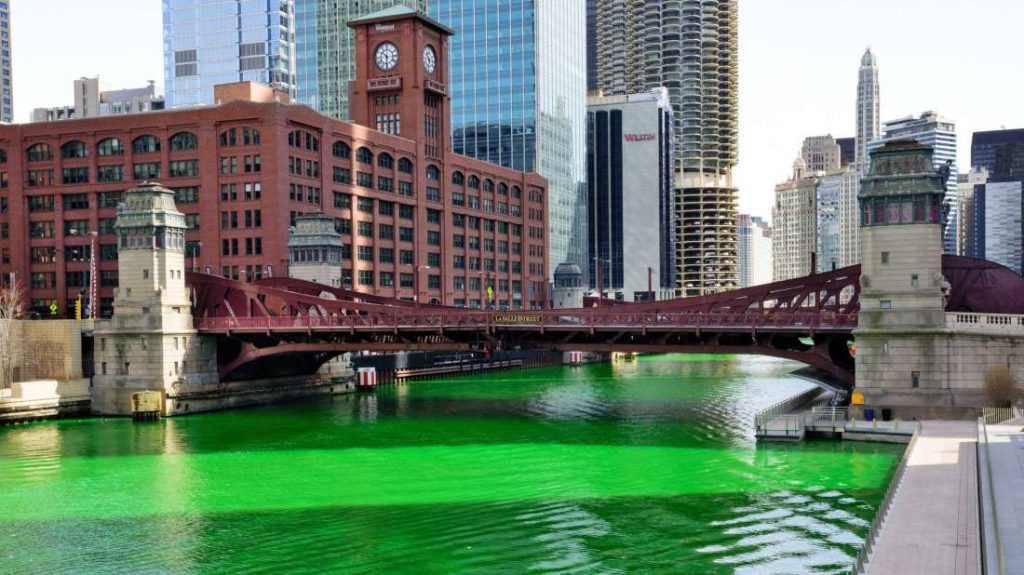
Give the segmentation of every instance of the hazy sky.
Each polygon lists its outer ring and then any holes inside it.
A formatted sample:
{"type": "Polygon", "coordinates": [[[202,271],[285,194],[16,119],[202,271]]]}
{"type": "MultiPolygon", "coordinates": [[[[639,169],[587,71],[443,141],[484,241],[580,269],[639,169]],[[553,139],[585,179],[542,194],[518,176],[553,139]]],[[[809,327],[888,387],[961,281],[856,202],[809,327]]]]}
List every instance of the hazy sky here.
{"type": "MultiPolygon", "coordinates": [[[[971,133],[976,130],[1024,127],[1024,46],[1021,42],[1024,2],[1020,0],[740,0],[740,162],[736,172],[741,211],[770,216],[775,183],[786,179],[805,135],[853,136],[857,70],[864,48],[870,45],[879,59],[883,121],[931,110],[958,122],[960,166],[968,166],[971,133]]],[[[163,85],[161,7],[160,0],[14,0],[12,14],[16,121],[27,121],[32,108],[72,103],[72,79],[99,75],[113,87],[141,86],[151,79],[163,85]]]]}

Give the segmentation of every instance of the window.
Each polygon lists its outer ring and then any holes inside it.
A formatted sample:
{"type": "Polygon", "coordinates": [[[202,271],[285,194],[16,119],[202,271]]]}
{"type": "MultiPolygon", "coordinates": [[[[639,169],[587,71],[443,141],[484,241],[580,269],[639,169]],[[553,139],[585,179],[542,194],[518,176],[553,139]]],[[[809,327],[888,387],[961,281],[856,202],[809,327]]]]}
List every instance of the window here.
{"type": "Polygon", "coordinates": [[[88,156],[88,149],[85,143],[77,140],[75,141],[67,142],[61,146],[61,156],[63,159],[84,158],[88,156]]]}
{"type": "Polygon", "coordinates": [[[62,184],[72,184],[89,183],[89,171],[88,167],[80,167],[76,168],[62,168],[62,184]]]}
{"type": "Polygon", "coordinates": [[[351,196],[348,194],[337,192],[333,192],[334,203],[334,207],[337,208],[347,209],[351,208],[351,196]]]}
{"type": "Polygon", "coordinates": [[[393,178],[378,176],[378,189],[382,191],[389,192],[394,192],[394,182],[393,178]]]}
{"type": "Polygon", "coordinates": [[[452,184],[460,186],[464,185],[465,181],[465,177],[463,173],[459,171],[454,171],[452,175],[452,184]]]}
{"type": "Polygon", "coordinates": [[[414,215],[414,207],[410,205],[400,204],[399,207],[399,217],[402,219],[413,219],[414,215]]]}
{"type": "Polygon", "coordinates": [[[260,145],[260,133],[258,129],[246,127],[243,130],[243,146],[260,145]]]}
{"type": "Polygon", "coordinates": [[[351,184],[351,171],[349,168],[335,167],[333,169],[333,181],[337,183],[347,184],[351,184]]]}
{"type": "Polygon", "coordinates": [[[394,263],[394,248],[383,248],[383,247],[379,249],[378,255],[380,263],[394,263]]]}
{"type": "Polygon", "coordinates": [[[435,181],[440,181],[440,169],[436,166],[431,164],[427,166],[426,171],[426,175],[427,179],[435,181]]]}
{"type": "Polygon", "coordinates": [[[891,310],[892,308],[892,302],[889,300],[881,300],[880,303],[880,309],[887,310],[891,310]]]}
{"type": "Polygon", "coordinates": [[[886,265],[888,265],[890,261],[890,252],[881,252],[881,264],[886,265]]]}
{"type": "MultiPolygon", "coordinates": [[[[74,236],[83,237],[89,234],[89,220],[65,220],[64,224],[65,232],[64,236],[74,236]]],[[[70,246],[69,249],[69,258],[70,256],[70,246]]]]}
{"type": "Polygon", "coordinates": [[[52,160],[52,150],[49,145],[41,143],[29,147],[27,150],[27,159],[29,162],[40,161],[47,161],[52,160]]]}
{"type": "Polygon", "coordinates": [[[238,158],[233,156],[229,157],[220,157],[220,174],[238,174],[238,158]]]}
{"type": "Polygon", "coordinates": [[[413,196],[413,190],[412,183],[408,181],[403,181],[399,180],[398,183],[398,194],[400,195],[409,197],[413,196]]]}
{"type": "Polygon", "coordinates": [[[405,242],[413,242],[413,228],[405,227],[400,227],[399,232],[399,240],[405,242]]]}
{"type": "Polygon", "coordinates": [[[29,237],[34,239],[39,238],[50,238],[54,237],[54,223],[51,221],[34,221],[29,223],[29,237]]]}
{"type": "Polygon", "coordinates": [[[360,197],[357,200],[357,209],[361,212],[371,214],[373,213],[374,201],[372,198],[360,197]]]}
{"type": "Polygon", "coordinates": [[[378,203],[378,213],[381,215],[392,216],[394,212],[394,203],[389,201],[379,200],[378,203]]]}
{"type": "Polygon", "coordinates": [[[919,285],[919,275],[917,274],[912,274],[911,277],[911,286],[914,287],[918,287],[919,285]]]}
{"type": "Polygon", "coordinates": [[[132,152],[136,154],[153,153],[160,151],[160,141],[155,137],[151,135],[144,135],[134,139],[132,143],[132,152]]]}
{"type": "MultiPolygon", "coordinates": [[[[257,154],[250,156],[248,155],[244,156],[244,173],[261,173],[261,156],[257,154]]],[[[316,176],[319,177],[319,163],[315,163],[316,169],[316,176]]]]}
{"type": "Polygon", "coordinates": [[[493,193],[494,191],[494,183],[493,181],[489,179],[485,179],[484,181],[483,188],[485,192],[488,192],[493,193]]]}
{"type": "Polygon", "coordinates": [[[400,260],[400,265],[413,265],[413,251],[409,250],[400,250],[399,254],[400,260]]]}
{"type": "Polygon", "coordinates": [[[522,194],[521,189],[517,186],[513,186],[512,189],[511,193],[511,197],[514,199],[521,199],[522,194]]]}
{"type": "Polygon", "coordinates": [[[427,209],[427,219],[428,223],[440,224],[441,220],[441,210],[427,209]]]}
{"type": "Polygon", "coordinates": [[[920,385],[920,371],[911,371],[912,387],[917,389],[920,385]]]}
{"type": "Polygon", "coordinates": [[[379,154],[377,163],[378,167],[388,169],[392,169],[394,162],[393,158],[390,154],[386,153],[379,154]]]}
{"type": "Polygon", "coordinates": [[[98,166],[97,171],[97,182],[119,182],[124,180],[124,166],[120,165],[108,165],[106,166],[98,166]]]}
{"type": "Polygon", "coordinates": [[[500,183],[498,189],[498,191],[499,195],[506,196],[508,195],[508,186],[504,183],[500,183]]]}
{"type": "Polygon", "coordinates": [[[114,138],[108,138],[100,141],[97,145],[97,152],[98,156],[120,156],[124,154],[124,147],[120,139],[114,138]]]}
{"type": "Polygon", "coordinates": [[[237,145],[237,128],[231,128],[220,133],[220,146],[225,147],[233,147],[237,145]]]}
{"type": "Polygon", "coordinates": [[[133,165],[133,176],[135,180],[146,180],[159,179],[161,176],[161,164],[158,162],[149,162],[145,163],[137,163],[133,165]]]}
{"type": "Polygon", "coordinates": [[[342,141],[336,141],[332,147],[332,154],[335,158],[346,159],[350,159],[351,153],[351,148],[346,142],[342,141]]]}
{"type": "Polygon", "coordinates": [[[182,177],[193,177],[198,176],[198,160],[181,160],[179,161],[171,161],[169,164],[169,177],[173,178],[182,177]]]}
{"type": "Polygon", "coordinates": [[[374,272],[371,270],[359,270],[358,275],[359,281],[359,285],[364,286],[374,286],[374,272]]]}
{"type": "Polygon", "coordinates": [[[188,229],[192,230],[196,230],[200,229],[200,225],[199,214],[185,214],[185,222],[188,229]]]}
{"type": "Polygon", "coordinates": [[[398,171],[404,173],[409,174],[413,174],[413,165],[412,161],[407,158],[399,158],[398,165],[398,171]]]}
{"type": "Polygon", "coordinates": [[[348,219],[336,218],[334,222],[335,226],[335,230],[340,234],[347,235],[351,235],[351,220],[348,219]]]}
{"type": "Polygon", "coordinates": [[[473,175],[474,176],[470,176],[469,181],[468,187],[474,189],[480,189],[480,180],[477,176],[473,175]]]}
{"type": "Polygon", "coordinates": [[[357,225],[358,225],[358,235],[362,237],[373,238],[373,223],[364,221],[359,221],[357,225]]]}
{"type": "Polygon", "coordinates": [[[368,148],[364,147],[357,148],[356,156],[356,160],[361,163],[368,164],[372,164],[373,158],[373,154],[368,148]]]}
{"type": "Polygon", "coordinates": [[[30,213],[43,212],[50,212],[54,211],[54,198],[51,194],[46,196],[28,196],[28,209],[30,213]]]}
{"type": "Polygon", "coordinates": [[[89,208],[88,194],[84,193],[80,193],[76,194],[67,194],[61,197],[64,211],[70,210],[87,209],[89,208]]]}
{"type": "Polygon", "coordinates": [[[384,240],[394,240],[394,226],[390,224],[385,224],[381,223],[383,224],[378,224],[378,238],[384,240]]]}
{"type": "Polygon", "coordinates": [[[198,203],[199,199],[199,188],[195,186],[189,187],[172,188],[175,194],[175,200],[176,204],[187,204],[198,203]]]}
{"type": "Polygon", "coordinates": [[[181,132],[172,136],[169,141],[171,151],[177,151],[194,150],[198,148],[198,140],[195,134],[188,132],[181,132]]]}
{"type": "Polygon", "coordinates": [[[252,183],[244,183],[244,200],[248,201],[253,200],[259,200],[261,197],[261,182],[256,182],[252,183]]]}
{"type": "MultiPolygon", "coordinates": [[[[414,288],[414,275],[411,273],[400,273],[400,286],[404,288],[414,288]]],[[[411,262],[406,265],[411,265],[411,262]]]]}
{"type": "Polygon", "coordinates": [[[435,246],[439,246],[441,242],[440,239],[440,233],[436,231],[427,231],[427,241],[428,245],[435,246]]]}
{"type": "Polygon", "coordinates": [[[357,177],[356,184],[361,187],[372,188],[373,186],[373,182],[372,175],[368,173],[364,172],[357,172],[357,177]]]}
{"type": "Polygon", "coordinates": [[[361,261],[374,262],[374,248],[371,246],[358,246],[358,259],[361,261]]]}
{"type": "Polygon", "coordinates": [[[98,221],[98,235],[116,235],[116,218],[100,218],[98,221]]]}
{"type": "Polygon", "coordinates": [[[122,201],[122,192],[98,192],[98,204],[100,208],[116,208],[118,204],[122,201]]]}
{"type": "Polygon", "coordinates": [[[426,189],[426,198],[428,201],[439,202],[441,201],[441,194],[439,189],[435,187],[429,187],[429,185],[426,189]]]}

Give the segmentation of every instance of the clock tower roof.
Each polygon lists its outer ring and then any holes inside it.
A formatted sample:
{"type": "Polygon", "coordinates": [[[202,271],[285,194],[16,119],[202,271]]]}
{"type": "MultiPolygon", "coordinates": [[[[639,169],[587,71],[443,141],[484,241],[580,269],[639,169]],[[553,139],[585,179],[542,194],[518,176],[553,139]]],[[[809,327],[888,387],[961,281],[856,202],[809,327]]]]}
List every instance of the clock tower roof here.
{"type": "Polygon", "coordinates": [[[391,21],[408,17],[414,17],[450,35],[456,34],[453,29],[431,18],[422,12],[403,5],[398,5],[369,14],[363,17],[351,20],[346,24],[353,28],[378,22],[391,21]]]}

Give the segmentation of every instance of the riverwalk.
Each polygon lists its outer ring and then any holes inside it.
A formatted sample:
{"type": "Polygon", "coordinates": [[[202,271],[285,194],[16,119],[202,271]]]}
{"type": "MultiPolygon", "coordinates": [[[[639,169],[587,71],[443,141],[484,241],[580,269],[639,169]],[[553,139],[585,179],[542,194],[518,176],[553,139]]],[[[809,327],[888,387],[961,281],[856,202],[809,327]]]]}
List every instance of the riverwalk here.
{"type": "Polygon", "coordinates": [[[908,457],[905,474],[897,489],[891,509],[882,527],[865,569],[868,575],[975,575],[980,573],[981,555],[979,532],[977,457],[977,423],[968,421],[923,421],[918,439],[908,457]]]}
{"type": "Polygon", "coordinates": [[[989,505],[984,516],[986,527],[996,532],[998,538],[986,537],[986,561],[989,573],[1000,573],[1011,574],[1024,573],[1024,433],[1020,422],[1013,425],[988,425],[986,432],[988,463],[982,470],[982,480],[986,482],[991,477],[991,493],[987,492],[989,485],[985,486],[983,503],[989,505]]]}

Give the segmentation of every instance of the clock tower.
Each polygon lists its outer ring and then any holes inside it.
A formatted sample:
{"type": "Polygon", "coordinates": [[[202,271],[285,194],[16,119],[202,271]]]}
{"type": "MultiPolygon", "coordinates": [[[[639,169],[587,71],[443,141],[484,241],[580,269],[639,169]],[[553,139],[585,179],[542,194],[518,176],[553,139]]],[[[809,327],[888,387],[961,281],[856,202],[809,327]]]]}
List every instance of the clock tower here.
{"type": "Polygon", "coordinates": [[[349,22],[355,33],[356,79],[350,82],[350,115],[354,123],[417,141],[420,153],[425,157],[441,160],[449,147],[448,39],[453,30],[419,12],[404,6],[396,6],[349,22]]]}

